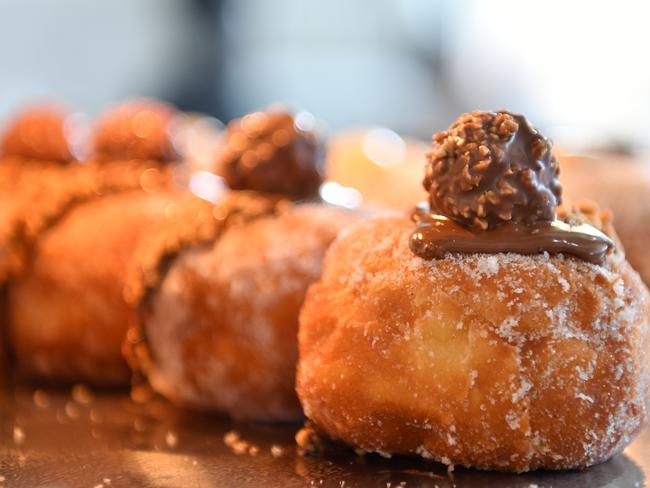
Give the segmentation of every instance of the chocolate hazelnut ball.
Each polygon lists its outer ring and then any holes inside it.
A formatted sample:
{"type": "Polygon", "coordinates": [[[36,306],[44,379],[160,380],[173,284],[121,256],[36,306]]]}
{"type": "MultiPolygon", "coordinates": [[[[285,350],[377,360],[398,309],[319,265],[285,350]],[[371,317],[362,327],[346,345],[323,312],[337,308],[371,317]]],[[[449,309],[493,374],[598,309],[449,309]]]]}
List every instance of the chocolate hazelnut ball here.
{"type": "Polygon", "coordinates": [[[488,112],[478,111],[462,115],[449,129],[433,135],[433,150],[427,157],[426,175],[423,184],[428,193],[432,211],[440,213],[470,228],[485,230],[507,222],[528,224],[554,220],[557,205],[561,202],[561,187],[558,179],[559,165],[551,150],[551,142],[543,136],[521,115],[505,111],[488,112]]]}
{"type": "Polygon", "coordinates": [[[66,134],[66,120],[69,115],[62,108],[52,105],[37,105],[23,109],[8,125],[5,130],[0,153],[4,156],[15,156],[30,159],[57,162],[67,162],[74,159],[70,144],[66,134]]]}
{"type": "Polygon", "coordinates": [[[165,161],[170,161],[178,159],[178,155],[174,148],[172,140],[172,130],[178,115],[176,110],[168,104],[154,100],[142,99],[123,103],[104,113],[97,124],[94,139],[94,151],[96,156],[103,159],[135,159],[165,161]]]}
{"type": "Polygon", "coordinates": [[[295,117],[287,112],[254,112],[228,124],[226,148],[219,155],[217,164],[227,183],[232,189],[244,189],[267,193],[276,193],[299,199],[316,195],[322,180],[325,152],[323,142],[314,129],[307,124],[298,123],[295,117]]]}

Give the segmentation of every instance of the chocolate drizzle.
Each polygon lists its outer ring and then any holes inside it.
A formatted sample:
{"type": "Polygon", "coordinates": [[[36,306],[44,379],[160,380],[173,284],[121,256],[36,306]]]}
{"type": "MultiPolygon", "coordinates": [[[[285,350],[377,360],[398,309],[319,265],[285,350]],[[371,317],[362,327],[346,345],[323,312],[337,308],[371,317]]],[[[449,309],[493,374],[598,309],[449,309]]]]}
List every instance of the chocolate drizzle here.
{"type": "Polygon", "coordinates": [[[585,223],[574,225],[558,220],[525,224],[513,222],[502,224],[488,231],[474,230],[464,227],[444,216],[432,214],[426,206],[418,206],[413,214],[413,219],[417,225],[410,238],[410,247],[414,254],[425,259],[442,258],[448,253],[502,253],[511,252],[521,254],[537,254],[545,251],[551,254],[569,254],[592,263],[601,264],[610,249],[614,247],[613,241],[595,227],[585,223]]]}
{"type": "Polygon", "coordinates": [[[179,201],[168,206],[164,220],[153,226],[143,238],[134,258],[135,266],[125,292],[127,301],[135,305],[142,304],[147,298],[161,283],[166,273],[167,264],[186,249],[213,243],[230,227],[242,224],[264,216],[274,215],[287,208],[290,204],[287,200],[258,195],[254,192],[239,191],[228,193],[216,204],[190,194],[179,201]]]}
{"type": "Polygon", "coordinates": [[[92,164],[71,166],[26,180],[21,192],[30,197],[25,199],[12,214],[5,216],[0,226],[0,282],[12,277],[23,271],[30,258],[30,254],[42,234],[55,225],[72,209],[92,199],[111,194],[132,191],[156,192],[171,190],[171,167],[161,167],[156,161],[114,161],[101,165],[92,164]]]}

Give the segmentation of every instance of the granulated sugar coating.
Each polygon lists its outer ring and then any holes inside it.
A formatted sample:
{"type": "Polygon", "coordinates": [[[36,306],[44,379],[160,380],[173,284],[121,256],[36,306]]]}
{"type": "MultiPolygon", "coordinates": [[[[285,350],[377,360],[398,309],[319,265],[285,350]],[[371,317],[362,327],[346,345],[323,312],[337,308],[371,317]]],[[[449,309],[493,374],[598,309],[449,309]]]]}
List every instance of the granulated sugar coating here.
{"type": "Polygon", "coordinates": [[[444,462],[488,469],[516,471],[575,468],[597,464],[623,449],[648,418],[649,366],[644,354],[649,347],[650,305],[648,291],[620,252],[610,255],[602,267],[561,255],[474,254],[451,255],[439,260],[421,260],[410,251],[407,240],[413,224],[404,216],[388,216],[358,224],[335,242],[328,253],[322,279],[310,288],[300,319],[297,390],[306,414],[320,434],[381,454],[410,453],[444,462]]]}
{"type": "Polygon", "coordinates": [[[301,412],[294,389],[297,340],[298,315],[308,286],[320,276],[325,251],[341,229],[358,218],[353,212],[324,205],[295,205],[279,215],[262,216],[255,220],[230,227],[209,246],[184,249],[173,262],[159,288],[153,292],[144,321],[144,331],[152,362],[147,369],[148,380],[154,389],[178,404],[225,412],[233,417],[260,420],[288,420],[300,418],[301,412]]]}

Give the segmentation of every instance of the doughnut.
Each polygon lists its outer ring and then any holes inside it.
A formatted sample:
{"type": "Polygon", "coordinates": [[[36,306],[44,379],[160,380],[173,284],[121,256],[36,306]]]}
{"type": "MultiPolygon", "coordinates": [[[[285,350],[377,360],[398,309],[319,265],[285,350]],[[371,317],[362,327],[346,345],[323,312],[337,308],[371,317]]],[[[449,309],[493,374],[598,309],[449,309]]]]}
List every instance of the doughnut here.
{"type": "MultiPolygon", "coordinates": [[[[142,241],[129,294],[140,312],[140,321],[129,330],[124,350],[137,374],[134,392],[136,398],[144,397],[147,386],[177,404],[194,408],[224,413],[234,418],[261,421],[288,421],[300,418],[301,410],[294,389],[298,316],[307,287],[319,277],[324,253],[339,231],[359,218],[355,212],[321,203],[315,197],[314,172],[305,168],[300,149],[317,142],[314,134],[288,128],[285,122],[289,114],[282,114],[276,129],[290,135],[290,139],[274,137],[274,131],[260,130],[247,142],[253,149],[277,142],[279,149],[262,153],[258,160],[263,167],[230,168],[225,180],[232,187],[244,182],[254,188],[227,191],[214,203],[196,198],[186,199],[178,203],[170,217],[142,241]],[[262,174],[279,184],[271,186],[259,179],[262,174]],[[312,192],[308,201],[296,200],[308,195],[307,188],[312,192]]],[[[277,113],[257,113],[257,122],[264,118],[275,127],[277,113]]],[[[245,126],[246,122],[238,120],[230,124],[230,140],[241,132],[232,128],[245,126]]],[[[232,155],[221,155],[219,159],[237,165],[232,155]]],[[[312,165],[319,165],[319,157],[314,150],[310,157],[312,165]]]]}
{"type": "Polygon", "coordinates": [[[642,223],[650,223],[650,163],[630,157],[609,157],[563,156],[562,161],[562,170],[561,177],[566,196],[572,200],[597,199],[602,206],[612,211],[617,231],[625,248],[626,256],[633,268],[637,270],[646,284],[650,284],[650,226],[642,223]]]}
{"type": "MultiPolygon", "coordinates": [[[[93,157],[85,164],[71,165],[65,169],[64,177],[58,178],[39,199],[21,203],[16,210],[12,225],[3,238],[0,248],[11,249],[9,243],[15,247],[0,264],[0,269],[8,269],[6,324],[15,369],[20,378],[56,383],[86,382],[98,385],[127,385],[130,378],[128,366],[120,351],[127,326],[135,312],[124,300],[123,290],[130,260],[142,230],[162,216],[173,197],[172,179],[175,165],[168,161],[132,159],[115,159],[93,157]]],[[[42,181],[33,181],[34,186],[42,185],[42,181]]]]}
{"type": "MultiPolygon", "coordinates": [[[[5,387],[9,382],[10,361],[9,358],[10,352],[9,343],[7,335],[7,329],[5,317],[0,313],[0,397],[5,387]]],[[[0,312],[5,310],[7,297],[6,288],[3,282],[0,286],[0,312]]]]}
{"type": "MultiPolygon", "coordinates": [[[[25,257],[24,235],[27,225],[31,226],[37,218],[32,215],[27,223],[27,215],[24,209],[35,207],[40,203],[47,201],[48,196],[57,193],[57,189],[68,185],[70,174],[75,172],[66,167],[51,164],[47,162],[42,165],[34,161],[22,167],[16,166],[16,171],[8,171],[14,174],[0,183],[4,190],[0,192],[0,283],[4,283],[24,265],[25,257]],[[15,186],[9,183],[13,179],[15,186]]],[[[3,176],[9,176],[6,172],[3,176]]]]}
{"type": "MultiPolygon", "coordinates": [[[[396,212],[358,223],[341,235],[328,250],[320,280],[309,288],[300,316],[297,392],[316,439],[328,440],[384,455],[413,455],[447,464],[491,470],[522,472],[539,469],[576,469],[603,462],[622,450],[647,421],[650,373],[646,352],[650,346],[650,293],[626,259],[611,230],[611,222],[593,206],[577,209],[566,204],[560,208],[561,190],[557,181],[557,165],[548,141],[521,116],[506,111],[465,113],[449,130],[436,134],[426,167],[425,185],[430,201],[409,215],[396,212]]],[[[305,433],[297,438],[305,449],[320,445],[305,433]]]]}

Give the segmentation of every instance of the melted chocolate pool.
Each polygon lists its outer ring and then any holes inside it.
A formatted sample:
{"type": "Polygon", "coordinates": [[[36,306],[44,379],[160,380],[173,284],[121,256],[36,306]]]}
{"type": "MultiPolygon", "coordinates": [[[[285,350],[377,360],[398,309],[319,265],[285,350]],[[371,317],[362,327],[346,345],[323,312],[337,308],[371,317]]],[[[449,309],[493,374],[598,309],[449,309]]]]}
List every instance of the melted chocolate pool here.
{"type": "Polygon", "coordinates": [[[410,238],[410,248],[416,255],[425,259],[442,258],[447,253],[502,253],[511,252],[521,254],[535,254],[545,252],[556,254],[562,253],[570,254],[595,264],[601,264],[614,244],[606,235],[591,225],[585,224],[573,226],[559,220],[531,224],[511,223],[504,223],[488,231],[470,230],[441,215],[431,214],[425,206],[417,206],[412,218],[417,224],[410,238]]]}

